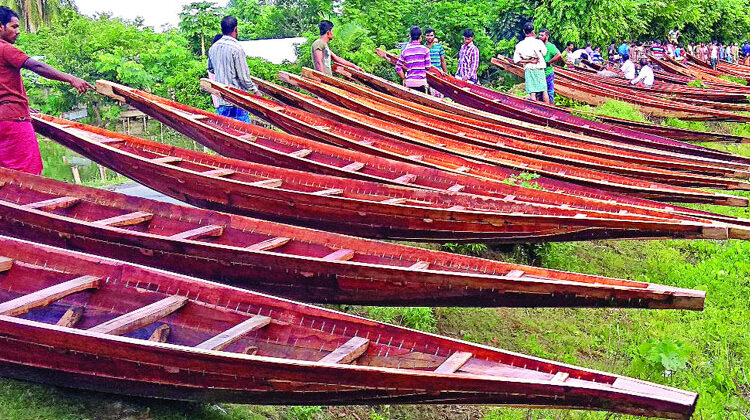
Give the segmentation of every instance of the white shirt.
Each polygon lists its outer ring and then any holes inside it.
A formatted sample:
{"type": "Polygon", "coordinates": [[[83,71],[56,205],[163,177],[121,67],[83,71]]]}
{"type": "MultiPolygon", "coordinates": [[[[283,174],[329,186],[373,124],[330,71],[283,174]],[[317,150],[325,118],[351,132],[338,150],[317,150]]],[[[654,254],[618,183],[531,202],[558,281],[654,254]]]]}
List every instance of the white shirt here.
{"type": "Polygon", "coordinates": [[[532,37],[527,37],[518,43],[515,48],[513,59],[516,64],[520,61],[537,57],[538,61],[536,64],[530,63],[524,64],[524,70],[535,69],[545,69],[546,67],[545,56],[547,52],[546,45],[539,39],[532,37]]]}
{"type": "Polygon", "coordinates": [[[643,83],[644,85],[649,87],[653,85],[654,81],[654,74],[652,68],[646,64],[641,70],[637,78],[631,80],[631,84],[643,83]]]}
{"type": "Polygon", "coordinates": [[[579,49],[574,51],[567,54],[565,59],[566,63],[573,64],[574,64],[576,60],[581,59],[582,54],[586,54],[586,53],[585,49],[579,49]]]}
{"type": "Polygon", "coordinates": [[[629,80],[633,80],[634,79],[636,75],[636,71],[635,66],[631,59],[629,59],[623,63],[620,70],[623,72],[625,78],[629,80]]]}

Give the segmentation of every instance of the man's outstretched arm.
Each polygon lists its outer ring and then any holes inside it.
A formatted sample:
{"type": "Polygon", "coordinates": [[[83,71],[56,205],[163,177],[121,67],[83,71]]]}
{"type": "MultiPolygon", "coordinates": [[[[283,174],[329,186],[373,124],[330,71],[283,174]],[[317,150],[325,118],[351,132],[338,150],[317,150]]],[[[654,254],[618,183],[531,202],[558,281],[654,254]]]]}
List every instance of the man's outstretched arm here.
{"type": "Polygon", "coordinates": [[[85,93],[88,90],[94,90],[94,87],[84,80],[58,70],[47,64],[29,58],[25,62],[22,67],[23,68],[34,72],[43,77],[50,79],[68,83],[73,87],[81,94],[85,93]]]}

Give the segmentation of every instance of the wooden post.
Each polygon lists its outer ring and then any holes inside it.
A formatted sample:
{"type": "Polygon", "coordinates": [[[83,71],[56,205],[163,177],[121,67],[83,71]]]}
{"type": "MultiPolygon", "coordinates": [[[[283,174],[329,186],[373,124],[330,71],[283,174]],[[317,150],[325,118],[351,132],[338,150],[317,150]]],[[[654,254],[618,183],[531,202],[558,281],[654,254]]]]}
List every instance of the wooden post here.
{"type": "Polygon", "coordinates": [[[105,167],[101,165],[97,164],[98,170],[99,168],[100,177],[102,181],[106,181],[107,177],[106,171],[106,167],[105,167]]]}
{"type": "Polygon", "coordinates": [[[80,176],[79,169],[78,171],[78,166],[71,166],[72,175],[73,175],[75,183],[80,185],[82,182],[80,176]]]}

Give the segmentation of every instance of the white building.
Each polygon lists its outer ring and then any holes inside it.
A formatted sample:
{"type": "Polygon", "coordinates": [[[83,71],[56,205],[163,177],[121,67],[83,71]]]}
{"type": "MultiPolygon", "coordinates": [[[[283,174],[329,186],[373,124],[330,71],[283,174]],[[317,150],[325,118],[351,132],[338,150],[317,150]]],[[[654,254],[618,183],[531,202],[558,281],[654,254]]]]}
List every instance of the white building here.
{"type": "Polygon", "coordinates": [[[264,39],[245,41],[239,41],[248,57],[261,58],[275,64],[280,64],[284,61],[297,62],[296,47],[308,41],[303,37],[296,37],[294,38],[268,39],[264,39]]]}

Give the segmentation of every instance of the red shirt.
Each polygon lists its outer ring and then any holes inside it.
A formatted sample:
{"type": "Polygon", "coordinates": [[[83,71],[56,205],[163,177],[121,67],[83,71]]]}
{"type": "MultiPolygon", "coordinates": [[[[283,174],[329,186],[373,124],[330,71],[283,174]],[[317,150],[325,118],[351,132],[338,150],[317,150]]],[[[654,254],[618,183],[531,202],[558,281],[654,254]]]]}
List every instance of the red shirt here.
{"type": "Polygon", "coordinates": [[[20,50],[4,40],[0,40],[0,121],[12,121],[29,118],[30,114],[28,100],[21,76],[20,69],[29,57],[20,50]]]}

